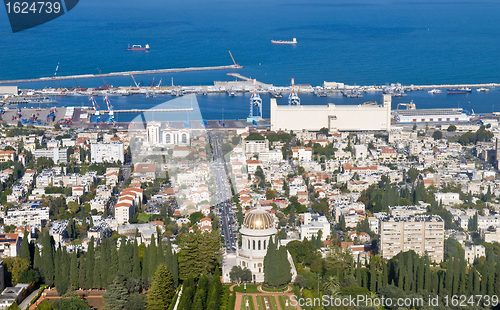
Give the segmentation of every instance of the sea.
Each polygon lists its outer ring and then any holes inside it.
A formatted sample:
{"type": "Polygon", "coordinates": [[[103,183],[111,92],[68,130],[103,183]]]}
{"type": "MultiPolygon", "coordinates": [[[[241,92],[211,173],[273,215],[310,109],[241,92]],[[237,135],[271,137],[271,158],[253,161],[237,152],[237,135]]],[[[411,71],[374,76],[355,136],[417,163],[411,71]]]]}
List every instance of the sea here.
{"type": "MultiPolygon", "coordinates": [[[[481,83],[495,83],[500,81],[500,42],[500,1],[398,1],[376,0],[357,1],[321,0],[259,0],[251,1],[229,0],[216,1],[204,0],[124,0],[118,1],[82,0],[73,10],[50,22],[22,32],[12,33],[5,10],[0,9],[0,80],[22,79],[59,76],[159,69],[228,65],[233,63],[228,50],[243,69],[170,73],[134,76],[137,82],[146,85],[162,80],[162,85],[212,85],[214,81],[234,80],[226,74],[236,72],[269,84],[289,86],[293,77],[296,84],[322,85],[324,81],[345,83],[351,85],[388,85],[396,82],[406,85],[481,83]],[[129,44],[151,45],[150,52],[125,51],[129,44]],[[271,40],[291,40],[297,38],[297,45],[272,45],[271,40]]],[[[500,88],[490,88],[489,93],[449,94],[430,95],[425,91],[414,91],[402,98],[393,98],[393,109],[398,103],[413,101],[418,108],[465,108],[481,114],[500,110],[500,88]]],[[[210,94],[196,97],[203,119],[242,119],[248,117],[250,93],[230,98],[227,94],[210,94]]],[[[131,76],[122,76],[15,84],[22,88],[65,87],[95,87],[107,84],[118,86],[134,86],[131,76]]],[[[115,109],[150,108],[173,98],[164,94],[152,98],[135,95],[110,98],[115,109]]],[[[301,104],[358,104],[368,101],[381,101],[381,93],[365,93],[363,98],[347,98],[337,94],[323,98],[301,93],[301,104]]],[[[59,106],[89,106],[88,98],[82,97],[56,98],[59,106]]],[[[263,95],[263,117],[269,118],[269,96],[263,95]]],[[[277,104],[288,104],[285,95],[277,104]]]]}

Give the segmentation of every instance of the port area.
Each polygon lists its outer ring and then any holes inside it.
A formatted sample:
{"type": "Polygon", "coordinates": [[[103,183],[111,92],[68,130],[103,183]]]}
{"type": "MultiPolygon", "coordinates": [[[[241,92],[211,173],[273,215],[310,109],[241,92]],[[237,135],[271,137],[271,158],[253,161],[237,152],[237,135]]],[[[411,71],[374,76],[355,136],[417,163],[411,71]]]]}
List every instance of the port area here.
{"type": "MultiPolygon", "coordinates": [[[[110,123],[106,122],[109,116],[107,113],[101,113],[100,121],[96,121],[96,116],[92,108],[80,107],[71,108],[72,114],[71,118],[67,117],[68,108],[63,107],[59,108],[25,108],[19,109],[6,107],[3,111],[2,120],[10,126],[17,126],[19,121],[22,121],[23,125],[33,125],[34,127],[49,128],[53,128],[55,124],[59,123],[63,127],[73,128],[77,130],[95,129],[106,130],[113,128],[120,130],[138,130],[146,127],[146,122],[141,123],[133,122],[120,122],[110,123]],[[47,117],[52,113],[54,114],[54,120],[47,121],[47,117]],[[26,120],[31,120],[30,122],[26,122],[26,120]],[[22,120],[25,120],[24,124],[22,120]]],[[[246,119],[227,119],[225,120],[192,120],[187,123],[182,121],[173,121],[169,122],[172,127],[180,129],[188,127],[189,128],[203,130],[235,130],[249,128],[258,129],[262,130],[270,127],[270,119],[262,119],[257,123],[246,122],[246,119]]],[[[119,110],[124,113],[127,112],[135,113],[137,111],[131,110],[119,110]]]]}

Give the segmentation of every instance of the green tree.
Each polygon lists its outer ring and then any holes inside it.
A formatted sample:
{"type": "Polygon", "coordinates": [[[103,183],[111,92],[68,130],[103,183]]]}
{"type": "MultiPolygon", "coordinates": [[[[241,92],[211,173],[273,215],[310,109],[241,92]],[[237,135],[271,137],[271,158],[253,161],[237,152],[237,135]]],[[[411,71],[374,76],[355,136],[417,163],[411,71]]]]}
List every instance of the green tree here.
{"type": "Polygon", "coordinates": [[[25,229],[23,239],[21,243],[21,248],[19,253],[19,257],[28,261],[28,262],[31,267],[31,258],[29,245],[28,240],[28,229],[25,229]]]}
{"type": "Polygon", "coordinates": [[[432,136],[435,140],[438,140],[442,139],[442,135],[443,136],[441,131],[440,130],[436,130],[436,132],[435,130],[432,136]]]}
{"type": "Polygon", "coordinates": [[[115,278],[111,284],[109,284],[106,290],[106,294],[104,295],[104,299],[106,303],[106,310],[120,310],[125,308],[129,300],[129,297],[126,289],[118,278],[119,277],[115,277],[115,278]]]}
{"type": "Polygon", "coordinates": [[[175,293],[173,285],[173,281],[172,276],[165,264],[158,265],[158,267],[153,278],[151,288],[148,295],[147,299],[147,303],[146,310],[163,310],[168,308],[173,297],[175,293]]]}
{"type": "Polygon", "coordinates": [[[453,132],[457,130],[457,127],[454,125],[452,124],[448,126],[447,131],[449,132],[453,132]]]}

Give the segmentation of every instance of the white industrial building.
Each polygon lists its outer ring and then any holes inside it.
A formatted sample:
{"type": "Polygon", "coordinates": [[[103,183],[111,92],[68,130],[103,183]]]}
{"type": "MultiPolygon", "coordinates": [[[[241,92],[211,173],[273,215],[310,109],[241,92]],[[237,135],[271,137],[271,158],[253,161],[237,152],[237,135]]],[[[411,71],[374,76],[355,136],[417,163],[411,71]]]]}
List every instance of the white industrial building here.
{"type": "Polygon", "coordinates": [[[398,110],[394,111],[394,118],[397,122],[402,123],[425,123],[448,122],[469,122],[469,116],[463,113],[463,109],[430,109],[420,110],[414,109],[412,110],[398,110]]]}
{"type": "Polygon", "coordinates": [[[333,104],[323,105],[278,105],[274,98],[271,99],[271,130],[275,131],[280,130],[287,130],[302,131],[303,129],[317,131],[323,128],[327,128],[331,131],[391,131],[391,95],[383,95],[383,103],[379,105],[337,105],[333,104]]]}
{"type": "Polygon", "coordinates": [[[103,162],[113,163],[119,161],[122,163],[124,162],[124,146],[122,142],[106,143],[101,142],[97,143],[91,143],[91,161],[94,163],[105,163],[103,162]]]}

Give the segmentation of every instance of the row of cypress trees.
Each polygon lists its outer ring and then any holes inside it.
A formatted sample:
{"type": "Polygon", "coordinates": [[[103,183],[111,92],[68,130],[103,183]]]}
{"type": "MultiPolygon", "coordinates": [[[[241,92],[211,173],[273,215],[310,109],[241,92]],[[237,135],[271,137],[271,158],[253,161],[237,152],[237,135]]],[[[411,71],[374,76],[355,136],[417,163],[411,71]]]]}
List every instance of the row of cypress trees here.
{"type": "Polygon", "coordinates": [[[57,287],[59,293],[63,294],[69,289],[98,289],[105,288],[118,276],[128,286],[133,286],[143,289],[148,288],[158,266],[162,264],[166,265],[172,277],[174,287],[178,286],[178,273],[177,254],[172,251],[170,243],[165,246],[163,242],[157,242],[156,238],[152,236],[150,246],[138,245],[137,241],[131,242],[121,242],[118,249],[113,238],[104,238],[100,247],[96,247],[93,236],[89,242],[87,252],[74,251],[69,253],[65,248],[56,247],[52,237],[46,233],[41,236],[41,249],[37,246],[31,247],[35,249],[30,252],[26,237],[23,240],[20,252],[20,257],[29,259],[31,268],[38,270],[45,284],[57,287]]]}

